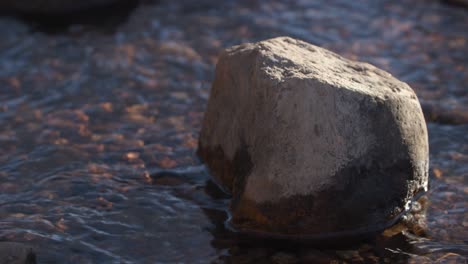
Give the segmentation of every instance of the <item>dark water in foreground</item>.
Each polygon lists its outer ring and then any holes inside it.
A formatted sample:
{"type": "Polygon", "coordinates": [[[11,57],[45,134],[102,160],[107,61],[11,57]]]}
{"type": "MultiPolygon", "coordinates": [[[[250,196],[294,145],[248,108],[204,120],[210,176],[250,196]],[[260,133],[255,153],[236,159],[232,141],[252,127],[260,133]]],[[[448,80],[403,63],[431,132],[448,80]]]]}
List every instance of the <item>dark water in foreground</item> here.
{"type": "Polygon", "coordinates": [[[56,28],[43,33],[43,24],[29,26],[18,20],[0,16],[0,240],[27,242],[37,247],[39,263],[252,263],[407,263],[466,263],[468,254],[468,181],[468,29],[468,10],[445,6],[434,0],[362,1],[333,0],[321,1],[190,1],[184,0],[142,4],[130,13],[127,21],[117,24],[106,21],[107,12],[90,26],[72,26],[68,31],[56,28]],[[280,242],[245,239],[223,229],[228,199],[215,188],[194,155],[197,137],[218,52],[224,47],[244,42],[259,40],[280,35],[289,35],[326,47],[349,58],[367,61],[387,70],[408,83],[416,90],[427,114],[431,151],[431,190],[423,200],[425,213],[388,231],[374,240],[334,249],[280,242]],[[160,173],[168,170],[176,170],[182,174],[160,173]]]}

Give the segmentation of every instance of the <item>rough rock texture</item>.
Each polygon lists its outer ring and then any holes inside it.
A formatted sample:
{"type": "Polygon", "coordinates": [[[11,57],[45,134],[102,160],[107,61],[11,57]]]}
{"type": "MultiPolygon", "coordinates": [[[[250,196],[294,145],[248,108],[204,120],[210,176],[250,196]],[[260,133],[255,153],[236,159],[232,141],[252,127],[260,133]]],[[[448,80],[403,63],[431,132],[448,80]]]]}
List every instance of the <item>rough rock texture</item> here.
{"type": "Polygon", "coordinates": [[[36,257],[34,253],[32,248],[20,243],[8,242],[0,242],[0,264],[36,264],[36,257]]]}
{"type": "Polygon", "coordinates": [[[0,0],[0,10],[16,11],[20,12],[33,13],[56,14],[65,13],[81,10],[94,7],[98,7],[117,2],[122,0],[81,0],[77,1],[67,0],[0,0]]]}
{"type": "Polygon", "coordinates": [[[217,64],[216,73],[200,136],[198,153],[210,169],[216,182],[232,195],[230,224],[238,230],[275,235],[303,235],[313,237],[328,237],[354,235],[380,230],[392,224],[408,206],[414,196],[427,189],[428,169],[428,140],[426,126],[419,102],[412,89],[386,72],[366,63],[351,61],[329,51],[295,39],[281,37],[260,42],[232,47],[222,53],[217,64]]]}

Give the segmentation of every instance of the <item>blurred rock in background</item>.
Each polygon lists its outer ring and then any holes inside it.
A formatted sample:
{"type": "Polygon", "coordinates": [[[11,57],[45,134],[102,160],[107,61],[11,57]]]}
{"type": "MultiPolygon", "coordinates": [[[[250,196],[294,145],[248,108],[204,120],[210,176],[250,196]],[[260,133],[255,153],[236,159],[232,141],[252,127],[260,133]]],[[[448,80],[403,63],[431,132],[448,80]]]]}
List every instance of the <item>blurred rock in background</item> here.
{"type": "Polygon", "coordinates": [[[60,14],[73,12],[77,11],[96,7],[100,7],[122,1],[123,0],[83,0],[77,1],[49,0],[0,0],[0,9],[3,10],[14,11],[28,13],[56,14],[60,14]]]}
{"type": "Polygon", "coordinates": [[[442,3],[445,3],[450,5],[455,6],[466,8],[468,8],[468,0],[441,0],[442,3]]]}

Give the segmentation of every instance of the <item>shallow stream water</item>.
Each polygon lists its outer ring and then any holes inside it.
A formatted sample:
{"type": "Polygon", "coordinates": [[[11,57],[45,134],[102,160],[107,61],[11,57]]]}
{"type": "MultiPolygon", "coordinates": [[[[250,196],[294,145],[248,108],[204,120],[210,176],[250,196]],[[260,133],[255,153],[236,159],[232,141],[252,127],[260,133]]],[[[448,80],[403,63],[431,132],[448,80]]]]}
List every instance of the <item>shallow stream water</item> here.
{"type": "Polygon", "coordinates": [[[146,1],[123,10],[101,10],[91,16],[51,18],[0,16],[0,240],[28,243],[36,247],[39,263],[346,263],[466,263],[468,254],[468,200],[468,10],[443,4],[435,0],[370,0],[354,1],[342,0],[310,1],[306,0],[168,1],[146,1]],[[348,58],[369,62],[390,72],[413,87],[421,101],[428,123],[431,159],[430,191],[422,200],[416,220],[403,222],[374,239],[350,245],[321,247],[302,243],[244,238],[224,229],[229,198],[215,187],[194,153],[218,53],[225,47],[282,35],[292,36],[335,51],[348,58]]]}

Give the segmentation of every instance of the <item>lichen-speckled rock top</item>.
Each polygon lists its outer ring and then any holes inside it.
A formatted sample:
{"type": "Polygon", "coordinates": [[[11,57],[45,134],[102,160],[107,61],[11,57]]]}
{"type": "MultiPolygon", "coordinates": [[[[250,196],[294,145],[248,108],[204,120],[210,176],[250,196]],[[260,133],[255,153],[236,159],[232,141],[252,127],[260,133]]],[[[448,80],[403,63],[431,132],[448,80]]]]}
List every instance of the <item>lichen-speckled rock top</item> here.
{"type": "Polygon", "coordinates": [[[107,5],[116,2],[123,0],[74,0],[76,1],[68,0],[0,0],[0,10],[16,11],[20,12],[31,13],[56,14],[60,14],[72,12],[86,9],[96,7],[107,5]]]}
{"type": "Polygon", "coordinates": [[[427,189],[428,169],[428,142],[426,126],[418,99],[412,89],[386,72],[366,63],[351,61],[325,49],[292,38],[280,37],[252,44],[245,44],[229,48],[221,54],[216,69],[216,73],[200,136],[198,154],[208,166],[216,182],[233,196],[231,204],[231,223],[237,230],[278,235],[303,235],[313,237],[329,237],[361,234],[380,230],[392,224],[408,206],[413,197],[427,189]]]}

